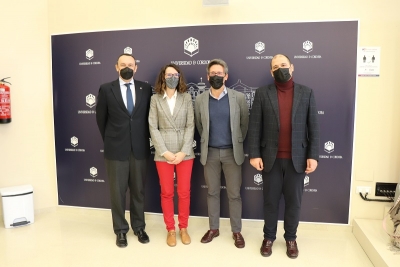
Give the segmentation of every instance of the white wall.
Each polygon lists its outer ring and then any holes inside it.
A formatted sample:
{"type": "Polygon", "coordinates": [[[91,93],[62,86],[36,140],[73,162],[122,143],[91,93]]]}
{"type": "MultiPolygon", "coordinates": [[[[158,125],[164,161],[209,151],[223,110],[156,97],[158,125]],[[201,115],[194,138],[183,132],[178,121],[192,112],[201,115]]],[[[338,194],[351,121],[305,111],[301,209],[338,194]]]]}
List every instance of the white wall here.
{"type": "Polygon", "coordinates": [[[48,0],[22,1],[14,1],[0,0],[0,79],[10,76],[11,88],[11,94],[12,122],[8,124],[0,124],[0,187],[6,187],[27,184],[31,184],[34,189],[34,201],[35,209],[42,209],[53,207],[57,204],[54,142],[50,60],[50,41],[48,25],[48,0]]]}

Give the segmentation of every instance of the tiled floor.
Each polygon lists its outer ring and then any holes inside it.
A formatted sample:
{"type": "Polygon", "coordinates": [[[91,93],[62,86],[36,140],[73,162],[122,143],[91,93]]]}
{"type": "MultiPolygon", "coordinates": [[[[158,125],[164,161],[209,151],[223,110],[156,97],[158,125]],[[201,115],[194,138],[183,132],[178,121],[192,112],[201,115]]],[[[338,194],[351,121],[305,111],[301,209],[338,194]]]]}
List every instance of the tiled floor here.
{"type": "Polygon", "coordinates": [[[131,230],[128,234],[128,247],[120,249],[115,244],[115,236],[112,230],[111,215],[109,210],[99,210],[63,207],[58,207],[51,210],[41,212],[35,215],[35,222],[30,225],[12,229],[5,229],[3,225],[0,226],[0,266],[25,266],[36,267],[55,266],[59,267],[70,266],[168,266],[205,266],[209,267],[218,266],[319,266],[337,266],[366,267],[373,266],[354,236],[350,226],[320,225],[312,224],[300,224],[298,234],[298,242],[300,253],[297,259],[289,259],[285,253],[282,224],[279,224],[278,237],[273,246],[273,254],[267,258],[261,257],[259,250],[262,240],[262,221],[244,221],[242,233],[246,241],[246,248],[238,249],[234,246],[230,231],[229,220],[221,219],[220,236],[208,244],[199,243],[201,238],[208,228],[208,219],[191,217],[189,221],[189,232],[193,242],[189,245],[183,245],[179,239],[176,247],[168,247],[166,243],[166,232],[163,221],[162,216],[153,214],[146,214],[147,231],[151,240],[149,244],[142,244],[138,242],[131,230]]]}

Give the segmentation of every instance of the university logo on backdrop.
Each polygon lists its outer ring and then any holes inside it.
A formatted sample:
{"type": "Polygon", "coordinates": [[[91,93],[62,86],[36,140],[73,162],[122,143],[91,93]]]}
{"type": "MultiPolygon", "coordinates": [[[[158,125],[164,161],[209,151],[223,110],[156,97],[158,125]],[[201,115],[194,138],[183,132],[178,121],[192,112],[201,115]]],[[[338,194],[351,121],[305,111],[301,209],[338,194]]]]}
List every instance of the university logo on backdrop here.
{"type": "Polygon", "coordinates": [[[324,146],[324,151],[328,153],[330,153],[334,152],[334,143],[330,141],[329,141],[325,143],[324,146]]]}
{"type": "Polygon", "coordinates": [[[304,185],[305,187],[309,185],[310,179],[310,177],[306,175],[304,179],[304,185]]]}
{"type": "Polygon", "coordinates": [[[334,159],[339,159],[339,160],[343,159],[343,156],[341,155],[333,154],[331,153],[335,152],[335,143],[331,141],[328,141],[324,143],[324,152],[328,153],[330,155],[319,155],[319,158],[334,159]]]}
{"type": "Polygon", "coordinates": [[[87,51],[86,49],[86,59],[91,60],[93,59],[94,55],[94,51],[92,49],[88,49],[87,51]]]}
{"type": "Polygon", "coordinates": [[[308,188],[308,187],[310,184],[310,177],[307,175],[305,175],[304,180],[304,187],[303,191],[305,192],[312,193],[317,193],[318,191],[318,189],[316,188],[308,188]]]}
{"type": "Polygon", "coordinates": [[[84,61],[77,63],[81,66],[82,66],[100,65],[102,63],[98,61],[92,61],[92,58],[93,60],[95,56],[94,54],[94,50],[90,49],[87,49],[85,52],[85,58],[89,61],[84,61]]]}
{"type": "Polygon", "coordinates": [[[85,149],[83,148],[77,148],[78,144],[79,146],[79,141],[78,137],[74,136],[73,135],[70,139],[70,145],[74,148],[70,148],[70,147],[64,149],[65,152],[85,152],[85,149]]]}
{"type": "Polygon", "coordinates": [[[86,96],[86,104],[89,108],[93,108],[96,104],[96,97],[92,94],[90,94],[86,96]]]}
{"type": "MultiPolygon", "coordinates": [[[[254,49],[250,54],[250,50],[249,52],[249,56],[246,56],[246,60],[269,60],[273,58],[273,56],[271,55],[260,55],[266,51],[266,45],[264,42],[260,41],[259,41],[254,44],[254,49]],[[257,54],[252,54],[252,53],[256,53],[257,54]]],[[[245,46],[250,48],[250,43],[249,46],[245,46]]]]}
{"type": "Polygon", "coordinates": [[[257,173],[259,174],[254,175],[254,182],[256,185],[260,185],[263,184],[262,174],[261,174],[257,173]]]}
{"type": "Polygon", "coordinates": [[[85,182],[94,183],[105,183],[105,180],[103,179],[96,178],[98,175],[98,171],[96,167],[92,167],[89,169],[89,173],[92,178],[83,178],[84,183],[85,182]]]}
{"type": "Polygon", "coordinates": [[[259,54],[263,53],[264,51],[265,53],[265,44],[262,42],[260,41],[256,43],[255,46],[255,52],[259,54]]]}
{"type": "Polygon", "coordinates": [[[127,47],[124,49],[124,53],[127,54],[132,54],[132,48],[131,47],[127,47]]]}
{"type": "Polygon", "coordinates": [[[74,136],[72,137],[71,138],[71,145],[74,147],[78,146],[78,138],[74,136]]]}
{"type": "Polygon", "coordinates": [[[199,41],[196,39],[192,37],[190,37],[184,41],[184,53],[192,57],[198,53],[199,53],[199,41]]]}
{"type": "Polygon", "coordinates": [[[304,52],[309,53],[313,50],[313,43],[311,41],[307,40],[308,41],[303,42],[303,50],[304,52]]]}
{"type": "Polygon", "coordinates": [[[314,51],[314,44],[312,41],[308,40],[307,40],[303,42],[301,48],[302,46],[302,51],[306,53],[307,54],[298,55],[294,55],[294,58],[297,59],[321,59],[322,57],[321,55],[317,54],[308,54],[314,51]]]}
{"type": "Polygon", "coordinates": [[[91,167],[90,170],[90,176],[95,177],[98,175],[98,172],[96,167],[91,167]]]}

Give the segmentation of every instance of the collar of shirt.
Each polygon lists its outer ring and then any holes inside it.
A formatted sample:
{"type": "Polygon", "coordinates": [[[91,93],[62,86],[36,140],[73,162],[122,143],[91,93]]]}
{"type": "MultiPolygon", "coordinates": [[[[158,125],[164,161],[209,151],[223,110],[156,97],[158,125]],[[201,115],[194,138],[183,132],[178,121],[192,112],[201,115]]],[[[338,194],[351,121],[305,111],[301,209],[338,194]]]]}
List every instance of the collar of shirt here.
{"type": "Polygon", "coordinates": [[[166,99],[170,99],[174,98],[176,99],[177,95],[177,91],[176,89],[172,97],[170,98],[167,96],[166,92],[164,92],[163,99],[167,97],[169,98],[166,99]]]}
{"type": "Polygon", "coordinates": [[[219,100],[224,96],[227,94],[227,90],[226,86],[224,86],[224,90],[223,91],[219,96],[218,98],[214,97],[212,94],[212,90],[211,87],[209,91],[210,96],[217,100],[219,100]]]}
{"type": "Polygon", "coordinates": [[[129,83],[129,84],[134,86],[134,82],[133,78],[128,82],[123,81],[120,76],[119,79],[120,87],[125,87],[126,88],[125,84],[128,83],[129,83]]]}

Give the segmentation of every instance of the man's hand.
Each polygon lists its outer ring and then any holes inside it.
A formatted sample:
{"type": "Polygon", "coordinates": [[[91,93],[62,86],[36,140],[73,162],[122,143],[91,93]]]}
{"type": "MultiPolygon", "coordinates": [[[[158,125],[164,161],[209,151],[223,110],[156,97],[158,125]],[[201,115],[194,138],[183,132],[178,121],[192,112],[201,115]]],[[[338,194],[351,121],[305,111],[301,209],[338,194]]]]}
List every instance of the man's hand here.
{"type": "Polygon", "coordinates": [[[306,175],[307,174],[314,172],[317,167],[318,163],[316,160],[312,159],[307,159],[307,167],[305,171],[306,175]]]}
{"type": "Polygon", "coordinates": [[[259,171],[262,171],[264,167],[263,164],[263,162],[261,158],[253,158],[251,159],[250,160],[250,164],[259,171]]]}
{"type": "Polygon", "coordinates": [[[168,163],[173,164],[175,164],[176,165],[180,163],[185,158],[186,154],[182,152],[179,152],[174,155],[175,157],[176,158],[172,161],[168,163]]]}
{"type": "Polygon", "coordinates": [[[168,151],[164,153],[163,156],[169,163],[175,160],[176,158],[176,157],[172,152],[168,151]]]}

